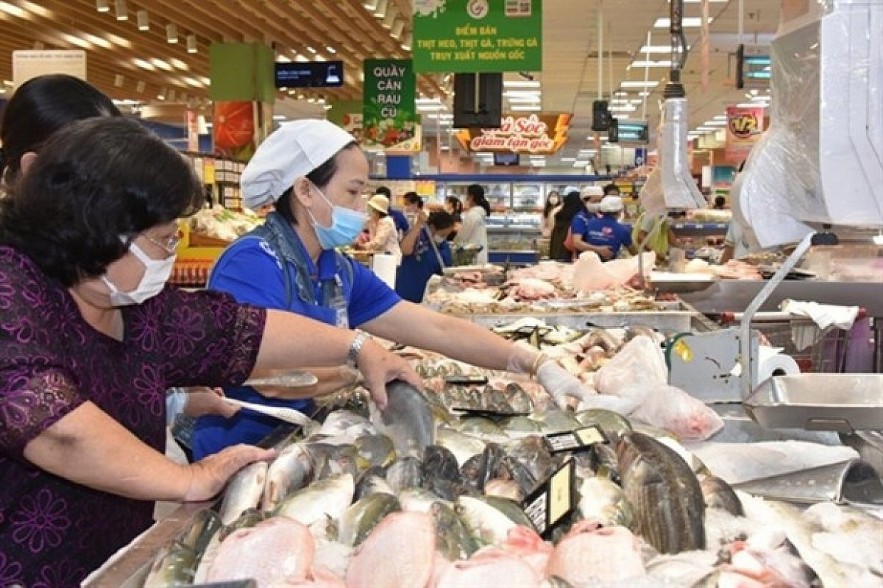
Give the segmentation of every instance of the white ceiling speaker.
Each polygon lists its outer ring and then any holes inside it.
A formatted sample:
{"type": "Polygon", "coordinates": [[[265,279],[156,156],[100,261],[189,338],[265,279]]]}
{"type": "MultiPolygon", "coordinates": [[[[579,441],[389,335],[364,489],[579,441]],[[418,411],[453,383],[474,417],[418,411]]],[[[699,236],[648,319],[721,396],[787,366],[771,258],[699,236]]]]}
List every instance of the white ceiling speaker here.
{"type": "Polygon", "coordinates": [[[108,12],[110,11],[108,0],[96,0],[96,10],[101,13],[108,12]]]}
{"type": "Polygon", "coordinates": [[[396,19],[392,26],[390,35],[391,34],[392,38],[396,39],[396,40],[400,39],[404,29],[404,20],[396,19]]]}
{"type": "Polygon", "coordinates": [[[116,19],[119,21],[124,21],[128,20],[128,15],[127,11],[126,0],[115,0],[115,5],[116,19]]]}
{"type": "Polygon", "coordinates": [[[192,54],[198,52],[197,39],[195,34],[188,34],[186,42],[187,48],[187,52],[192,54]]]}
{"type": "Polygon", "coordinates": [[[170,23],[166,25],[167,43],[174,44],[178,42],[177,28],[175,24],[170,23]]]}
{"type": "Polygon", "coordinates": [[[137,27],[139,31],[148,31],[150,27],[149,26],[149,21],[148,12],[145,10],[138,10],[136,14],[137,23],[137,27]]]}

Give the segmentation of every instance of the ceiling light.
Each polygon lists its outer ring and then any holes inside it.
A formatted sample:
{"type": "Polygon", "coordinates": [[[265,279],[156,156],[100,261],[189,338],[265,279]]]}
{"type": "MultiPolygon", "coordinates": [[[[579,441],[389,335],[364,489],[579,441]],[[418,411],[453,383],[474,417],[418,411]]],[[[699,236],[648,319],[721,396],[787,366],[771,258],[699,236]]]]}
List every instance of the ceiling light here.
{"type": "Polygon", "coordinates": [[[211,81],[209,77],[205,76],[200,76],[202,77],[198,77],[198,79],[202,84],[203,86],[208,87],[211,85],[211,81]]]}
{"type": "Polygon", "coordinates": [[[656,87],[659,83],[659,81],[622,81],[619,85],[623,88],[651,88],[656,87]]]}
{"type": "Polygon", "coordinates": [[[330,46],[326,46],[326,51],[331,54],[335,54],[338,52],[334,48],[330,46]]]}
{"type": "Polygon", "coordinates": [[[391,36],[395,39],[399,39],[404,31],[404,20],[396,19],[392,27],[390,32],[391,36]]]}
{"type": "Polygon", "coordinates": [[[287,117],[285,115],[281,114],[274,114],[272,118],[277,121],[286,120],[287,117]]]}
{"type": "Polygon", "coordinates": [[[147,70],[154,70],[155,68],[151,63],[145,60],[138,58],[133,58],[132,61],[134,65],[140,68],[147,70]]]}
{"type": "Polygon", "coordinates": [[[639,49],[639,53],[646,54],[670,54],[672,51],[672,47],[669,45],[644,45],[639,49]]]}
{"type": "Polygon", "coordinates": [[[111,33],[107,35],[107,39],[113,44],[123,47],[127,48],[131,48],[131,43],[129,40],[111,33]]]}
{"type": "Polygon", "coordinates": [[[656,61],[652,60],[636,60],[630,64],[630,66],[637,67],[660,67],[669,68],[672,66],[672,62],[669,60],[660,60],[656,61]]]}
{"type": "Polygon", "coordinates": [[[76,36],[69,34],[64,33],[61,36],[64,40],[71,44],[84,49],[89,49],[93,46],[89,42],[76,36]]]}
{"type": "Polygon", "coordinates": [[[515,111],[542,111],[542,105],[518,104],[510,105],[510,110],[515,111]]]}
{"type": "Polygon", "coordinates": [[[719,129],[715,127],[699,126],[696,130],[704,132],[715,132],[719,130],[719,129]]]}
{"type": "Polygon", "coordinates": [[[111,49],[112,45],[109,41],[101,37],[87,33],[83,35],[83,38],[90,43],[107,49],[111,49]]]}
{"type": "Polygon", "coordinates": [[[410,51],[412,47],[412,36],[409,32],[403,39],[401,43],[401,47],[403,50],[410,51]]]}
{"type": "MultiPolygon", "coordinates": [[[[701,17],[682,17],[682,28],[696,28],[701,26],[701,17]]],[[[662,17],[657,19],[654,24],[654,28],[670,29],[670,18],[666,17],[662,17]]],[[[708,21],[709,25],[714,19],[709,16],[708,21]]]]}
{"type": "Polygon", "coordinates": [[[365,0],[363,3],[363,7],[364,7],[369,11],[373,13],[377,8],[378,2],[378,0],[365,0]]]}
{"type": "Polygon", "coordinates": [[[185,71],[189,70],[189,67],[187,63],[179,59],[175,58],[170,58],[169,62],[174,68],[185,71]]]}
{"type": "Polygon", "coordinates": [[[736,105],[739,108],[767,108],[768,104],[764,102],[752,102],[750,103],[740,103],[736,105]]]}
{"type": "Polygon", "coordinates": [[[613,93],[613,96],[620,97],[627,97],[628,95],[628,93],[624,91],[617,91],[613,93]]]}
{"type": "Polygon", "coordinates": [[[128,20],[128,15],[127,11],[126,0],[115,0],[115,4],[116,20],[120,21],[124,21],[128,20]]]}
{"type": "Polygon", "coordinates": [[[387,12],[388,4],[388,0],[378,0],[377,5],[374,11],[374,16],[381,19],[385,18],[387,12]]]}
{"type": "Polygon", "coordinates": [[[124,84],[124,76],[121,74],[116,74],[114,78],[114,86],[117,87],[122,87],[124,84]]]}
{"type": "Polygon", "coordinates": [[[503,83],[504,88],[521,88],[525,89],[532,88],[536,89],[540,88],[540,81],[532,80],[504,80],[503,83]]]}
{"type": "Polygon", "coordinates": [[[382,26],[387,29],[391,29],[396,19],[396,14],[394,10],[390,9],[387,12],[381,23],[382,26]]]}
{"type": "Polygon", "coordinates": [[[4,12],[13,16],[21,18],[29,18],[30,15],[26,11],[19,7],[4,1],[0,1],[0,11],[4,12]]]}
{"type": "Polygon", "coordinates": [[[188,34],[186,43],[187,47],[187,52],[191,54],[197,53],[198,49],[197,44],[197,40],[196,35],[192,34],[188,34]]]}
{"type": "Polygon", "coordinates": [[[724,120],[724,122],[728,118],[726,114],[719,114],[721,115],[716,115],[711,119],[714,120],[724,120]]]}
{"type": "Polygon", "coordinates": [[[96,10],[101,13],[109,12],[110,11],[108,0],[96,0],[96,10]]]}
{"type": "Polygon", "coordinates": [[[317,53],[317,50],[311,46],[307,46],[306,48],[310,53],[315,54],[317,53]]]}
{"type": "Polygon", "coordinates": [[[647,91],[642,91],[638,93],[639,96],[644,97],[650,96],[651,93],[647,91]]]}
{"type": "Polygon", "coordinates": [[[157,95],[157,99],[160,100],[165,100],[168,92],[168,89],[164,86],[157,95]]]}
{"type": "Polygon", "coordinates": [[[712,127],[727,126],[727,121],[723,120],[708,120],[710,121],[705,121],[702,126],[708,127],[712,127]]]}
{"type": "Polygon", "coordinates": [[[148,31],[150,27],[149,26],[149,21],[148,12],[145,10],[140,10],[136,12],[137,27],[139,31],[148,31]]]}
{"type": "Polygon", "coordinates": [[[153,58],[149,60],[151,64],[160,69],[166,71],[171,71],[174,69],[171,64],[163,60],[157,58],[153,58]]]}
{"type": "Polygon", "coordinates": [[[176,24],[170,23],[166,25],[167,43],[174,44],[178,42],[178,37],[176,24]]]}
{"type": "Polygon", "coordinates": [[[200,81],[192,77],[185,77],[181,78],[185,81],[183,82],[189,86],[196,87],[202,87],[203,85],[200,81]]]}

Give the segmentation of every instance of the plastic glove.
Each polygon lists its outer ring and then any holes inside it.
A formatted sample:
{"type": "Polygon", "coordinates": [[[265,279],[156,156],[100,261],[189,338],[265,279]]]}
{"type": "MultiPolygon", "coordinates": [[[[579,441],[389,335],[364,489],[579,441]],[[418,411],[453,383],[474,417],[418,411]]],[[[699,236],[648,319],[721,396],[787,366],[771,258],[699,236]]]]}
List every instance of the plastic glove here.
{"type": "Polygon", "coordinates": [[[548,360],[541,363],[536,372],[537,380],[554,399],[559,408],[566,409],[572,404],[577,404],[585,400],[586,396],[593,394],[585,389],[580,381],[557,362],[552,360],[548,360]]]}

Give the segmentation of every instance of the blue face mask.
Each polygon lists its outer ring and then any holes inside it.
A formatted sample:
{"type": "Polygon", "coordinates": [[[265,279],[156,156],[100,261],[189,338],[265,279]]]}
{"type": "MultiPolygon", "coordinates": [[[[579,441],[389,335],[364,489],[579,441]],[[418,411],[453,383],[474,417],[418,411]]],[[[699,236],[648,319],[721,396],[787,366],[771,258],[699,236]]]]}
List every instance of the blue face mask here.
{"type": "Polygon", "coordinates": [[[319,224],[312,212],[308,210],[312,220],[312,224],[321,247],[325,250],[329,250],[351,244],[356,239],[363,229],[367,218],[367,214],[347,208],[334,205],[317,186],[316,190],[332,209],[332,223],[330,227],[325,227],[319,224]]]}

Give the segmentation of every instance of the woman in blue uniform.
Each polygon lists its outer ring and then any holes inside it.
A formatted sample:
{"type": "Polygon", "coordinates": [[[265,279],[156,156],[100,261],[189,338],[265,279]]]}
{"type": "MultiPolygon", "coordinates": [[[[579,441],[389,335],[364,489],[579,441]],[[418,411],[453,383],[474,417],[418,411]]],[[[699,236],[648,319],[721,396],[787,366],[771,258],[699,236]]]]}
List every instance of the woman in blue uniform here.
{"type": "Polygon", "coordinates": [[[432,275],[441,275],[444,267],[449,267],[452,263],[451,249],[447,240],[448,236],[455,228],[454,217],[444,211],[435,211],[428,217],[421,211],[416,214],[413,225],[402,241],[401,248],[403,255],[402,262],[397,271],[395,289],[397,294],[405,300],[417,303],[422,302],[426,285],[432,275]]]}
{"type": "MultiPolygon", "coordinates": [[[[535,350],[516,345],[471,322],[435,312],[402,299],[370,271],[335,249],[349,244],[362,229],[366,220],[364,194],[368,187],[368,161],[350,134],[325,120],[306,119],[284,124],[261,144],[241,176],[244,204],[253,210],[269,202],[276,203],[265,224],[240,238],[224,251],[211,273],[209,288],[230,292],[237,300],[276,309],[285,309],[334,325],[362,330],[389,340],[429,350],[482,367],[536,374],[539,382],[560,401],[567,396],[581,398],[585,392],[578,380],[556,363],[535,350]]],[[[255,443],[268,434],[277,423],[242,410],[232,418],[203,417],[196,423],[193,448],[196,459],[238,442],[255,443]]],[[[284,405],[310,411],[309,399],[268,399],[249,388],[226,389],[229,396],[255,402],[284,405]]],[[[337,372],[318,374],[326,392],[349,383],[337,372]]]]}

